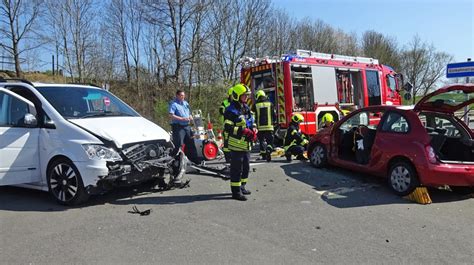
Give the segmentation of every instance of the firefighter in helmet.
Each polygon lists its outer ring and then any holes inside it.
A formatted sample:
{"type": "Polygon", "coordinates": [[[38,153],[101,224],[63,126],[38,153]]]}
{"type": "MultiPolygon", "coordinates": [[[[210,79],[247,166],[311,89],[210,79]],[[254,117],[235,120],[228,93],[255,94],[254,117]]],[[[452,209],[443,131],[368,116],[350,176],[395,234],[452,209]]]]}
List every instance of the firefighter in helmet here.
{"type": "Polygon", "coordinates": [[[273,150],[273,145],[274,137],[273,132],[274,130],[275,112],[273,105],[268,99],[265,94],[264,90],[258,90],[256,93],[256,102],[254,106],[255,112],[255,118],[258,131],[258,138],[260,149],[260,154],[262,158],[269,162],[271,161],[271,154],[273,150]]]}
{"type": "Polygon", "coordinates": [[[320,128],[325,128],[329,127],[334,124],[334,118],[332,114],[328,112],[324,114],[321,120],[320,128]]]}
{"type": "Polygon", "coordinates": [[[246,103],[250,93],[250,91],[248,87],[242,84],[238,84],[233,87],[231,98],[232,102],[226,109],[224,113],[224,129],[227,134],[228,132],[228,147],[230,151],[231,158],[230,167],[230,171],[232,198],[242,201],[248,200],[245,195],[250,195],[251,193],[246,187],[249,174],[249,162],[250,156],[249,152],[253,142],[255,142],[257,138],[257,130],[250,109],[246,103]]]}
{"type": "Polygon", "coordinates": [[[287,129],[284,140],[284,144],[285,156],[288,162],[292,160],[292,155],[294,155],[300,160],[306,160],[308,159],[304,156],[304,152],[308,142],[304,134],[302,134],[299,127],[300,123],[304,121],[304,117],[299,113],[295,113],[292,117],[288,128],[287,129]]]}
{"type": "MultiPolygon", "coordinates": [[[[230,106],[232,99],[232,97],[233,87],[229,88],[227,93],[228,97],[224,99],[219,108],[219,112],[222,124],[223,122],[224,124],[224,116],[225,110],[230,106]]],[[[223,149],[225,160],[228,164],[230,161],[230,151],[228,147],[228,134],[224,129],[223,134],[223,143],[224,141],[223,149]]]]}

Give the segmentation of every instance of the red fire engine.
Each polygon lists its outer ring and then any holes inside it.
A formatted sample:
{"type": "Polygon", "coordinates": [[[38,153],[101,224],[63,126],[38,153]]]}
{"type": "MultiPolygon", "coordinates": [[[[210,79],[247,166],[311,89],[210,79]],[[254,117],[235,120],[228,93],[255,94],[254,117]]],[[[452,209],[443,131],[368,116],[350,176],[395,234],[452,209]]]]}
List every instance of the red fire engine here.
{"type": "Polygon", "coordinates": [[[258,59],[246,58],[242,59],[241,82],[251,88],[253,94],[258,90],[263,90],[274,104],[277,111],[277,122],[283,130],[288,127],[291,117],[295,112],[304,115],[304,121],[300,126],[303,133],[310,135],[316,134],[322,117],[325,113],[331,113],[336,121],[340,119],[344,111],[374,105],[401,105],[400,91],[402,84],[401,80],[391,67],[379,64],[378,59],[319,53],[303,50],[297,50],[295,54],[284,55],[278,59],[258,59]]]}

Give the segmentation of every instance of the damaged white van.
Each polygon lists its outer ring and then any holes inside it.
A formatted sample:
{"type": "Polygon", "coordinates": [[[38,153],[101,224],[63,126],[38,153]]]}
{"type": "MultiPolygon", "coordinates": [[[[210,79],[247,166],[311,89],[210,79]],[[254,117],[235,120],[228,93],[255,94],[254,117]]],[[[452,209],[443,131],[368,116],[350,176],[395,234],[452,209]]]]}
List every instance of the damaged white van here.
{"type": "Polygon", "coordinates": [[[86,201],[90,194],[98,193],[120,185],[130,185],[154,178],[163,180],[166,173],[170,175],[170,180],[179,180],[185,172],[186,157],[179,151],[173,154],[174,147],[167,132],[157,125],[141,116],[129,106],[108,91],[93,86],[64,84],[35,84],[22,80],[0,80],[0,185],[15,185],[47,191],[61,204],[74,205],[86,201]]]}

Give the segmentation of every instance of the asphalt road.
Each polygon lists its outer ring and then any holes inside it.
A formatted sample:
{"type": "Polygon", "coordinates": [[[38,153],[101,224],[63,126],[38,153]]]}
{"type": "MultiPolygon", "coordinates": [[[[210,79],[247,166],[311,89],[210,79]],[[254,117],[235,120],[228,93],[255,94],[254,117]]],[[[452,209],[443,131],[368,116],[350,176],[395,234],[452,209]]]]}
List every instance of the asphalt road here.
{"type": "Polygon", "coordinates": [[[457,195],[447,191],[434,190],[430,193],[433,201],[432,205],[419,205],[392,194],[384,182],[373,178],[334,168],[319,170],[298,161],[287,163],[280,158],[272,163],[254,165],[248,186],[253,192],[248,202],[230,200],[230,182],[204,175],[186,174],[192,180],[189,188],[154,193],[145,185],[134,188],[119,189],[104,195],[93,197],[88,204],[75,208],[62,207],[52,201],[47,193],[12,187],[0,187],[0,264],[145,264],[388,264],[474,264],[474,198],[457,195]],[[135,205],[141,210],[151,209],[150,215],[142,216],[128,213],[135,205]]]}

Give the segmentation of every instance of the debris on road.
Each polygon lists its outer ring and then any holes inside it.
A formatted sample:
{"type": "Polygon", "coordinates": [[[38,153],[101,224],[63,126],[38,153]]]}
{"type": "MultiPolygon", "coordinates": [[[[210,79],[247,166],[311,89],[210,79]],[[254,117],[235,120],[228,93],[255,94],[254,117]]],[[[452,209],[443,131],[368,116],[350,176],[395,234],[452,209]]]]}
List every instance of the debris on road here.
{"type": "Polygon", "coordinates": [[[150,214],[151,213],[151,209],[148,209],[143,211],[137,210],[139,209],[135,206],[133,206],[132,209],[132,211],[128,211],[128,213],[135,214],[139,214],[141,216],[146,216],[150,214]]]}

